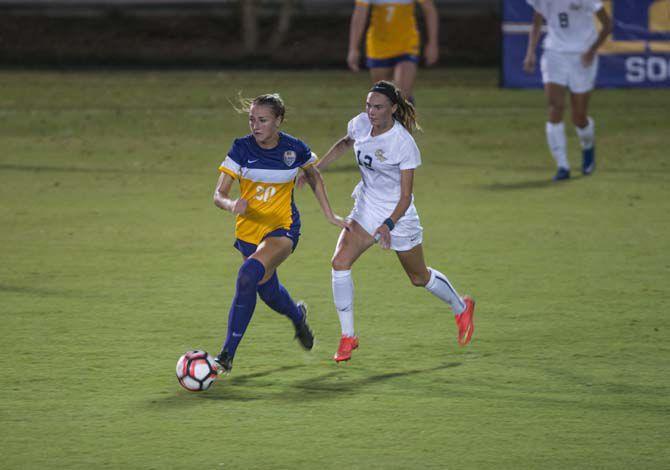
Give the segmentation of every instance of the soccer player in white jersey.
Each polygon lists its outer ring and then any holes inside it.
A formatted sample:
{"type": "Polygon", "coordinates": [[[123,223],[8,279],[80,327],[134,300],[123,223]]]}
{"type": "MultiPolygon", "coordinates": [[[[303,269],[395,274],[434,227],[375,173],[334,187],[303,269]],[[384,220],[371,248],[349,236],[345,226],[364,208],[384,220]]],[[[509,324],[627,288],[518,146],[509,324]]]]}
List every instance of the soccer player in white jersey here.
{"type": "Polygon", "coordinates": [[[572,118],[582,149],[582,173],[589,176],[595,169],[595,128],[594,121],[588,114],[588,104],[595,80],[598,66],[597,51],[611,32],[611,21],[600,0],[527,0],[534,12],[527,50],[523,65],[524,70],[529,73],[534,73],[536,62],[536,50],[540,35],[543,19],[547,25],[547,34],[543,43],[543,52],[540,65],[548,107],[548,121],[546,125],[546,137],[550,151],[556,161],[558,169],[553,179],[557,181],[570,179],[570,167],[567,156],[566,141],[563,117],[566,88],[570,90],[572,118]],[[601,23],[601,30],[597,32],[593,18],[594,14],[601,23]]]}
{"type": "Polygon", "coordinates": [[[315,166],[322,170],[353,147],[356,161],[361,172],[361,180],[352,194],[355,204],[349,216],[350,229],[341,231],[332,261],[332,283],[334,300],[341,324],[342,336],[334,358],[337,362],[350,360],[352,351],[359,346],[354,327],[354,286],[351,273],[353,263],[378,240],[383,249],[393,249],[413,285],[423,287],[449,305],[453,311],[458,328],[458,341],[460,345],[469,344],[474,328],[473,319],[475,302],[469,297],[461,297],[443,273],[426,266],[422,248],[422,228],[412,199],[414,170],[422,163],[420,153],[411,134],[416,125],[414,108],[402,95],[398,88],[391,82],[379,81],[372,87],[366,98],[366,111],[349,121],[347,135],[338,140],[315,166]]]}

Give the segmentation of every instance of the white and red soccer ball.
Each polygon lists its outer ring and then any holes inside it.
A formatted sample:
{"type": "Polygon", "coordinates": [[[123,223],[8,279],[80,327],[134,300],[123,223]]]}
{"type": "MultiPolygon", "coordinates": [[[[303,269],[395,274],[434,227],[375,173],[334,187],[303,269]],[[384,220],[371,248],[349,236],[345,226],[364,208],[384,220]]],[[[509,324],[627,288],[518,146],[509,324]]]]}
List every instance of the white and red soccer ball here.
{"type": "Polygon", "coordinates": [[[194,392],[207,390],[212,384],[217,377],[217,368],[213,357],[206,352],[201,350],[192,350],[187,352],[179,358],[176,367],[176,376],[181,386],[187,390],[194,392]]]}

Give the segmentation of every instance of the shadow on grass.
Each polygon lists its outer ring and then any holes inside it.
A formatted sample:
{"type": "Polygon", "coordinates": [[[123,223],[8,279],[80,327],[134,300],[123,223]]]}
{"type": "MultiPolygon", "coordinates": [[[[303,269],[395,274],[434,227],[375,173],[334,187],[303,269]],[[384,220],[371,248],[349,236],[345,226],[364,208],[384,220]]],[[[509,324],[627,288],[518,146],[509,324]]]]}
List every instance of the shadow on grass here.
{"type": "Polygon", "coordinates": [[[300,368],[305,367],[305,365],[295,365],[291,366],[284,366],[277,368],[265,371],[258,372],[237,376],[232,377],[226,381],[236,385],[244,385],[253,380],[254,379],[261,378],[273,375],[279,373],[283,373],[292,370],[300,368]]]}
{"type": "Polygon", "coordinates": [[[288,384],[280,390],[274,391],[262,391],[268,387],[275,387],[275,384],[255,383],[255,379],[268,376],[304,366],[298,366],[284,367],[264,372],[255,373],[233,378],[227,383],[221,383],[218,388],[207,394],[202,394],[202,398],[212,400],[237,401],[250,401],[259,399],[289,401],[329,400],[347,394],[358,393],[374,385],[394,379],[433,372],[459,366],[461,362],[453,362],[434,367],[423,369],[416,369],[355,377],[346,376],[347,371],[339,370],[333,370],[327,373],[302,379],[288,384]],[[248,385],[243,390],[237,387],[248,385]]]}
{"type": "Polygon", "coordinates": [[[555,187],[562,184],[566,184],[566,182],[555,182],[547,178],[540,180],[529,180],[510,183],[495,183],[486,185],[482,185],[484,189],[495,191],[515,190],[532,189],[555,187]]]}
{"type": "Polygon", "coordinates": [[[394,379],[424,374],[460,366],[462,362],[452,362],[439,365],[431,368],[415,369],[354,377],[347,376],[348,371],[339,368],[317,376],[312,376],[283,385],[255,380],[269,377],[292,370],[307,367],[303,365],[286,366],[264,371],[222,379],[209,390],[203,393],[192,393],[178,388],[177,393],[160,399],[151,399],[150,406],[161,407],[184,406],[190,404],[203,403],[199,400],[230,401],[234,402],[267,401],[279,401],[298,402],[335,399],[343,396],[362,392],[376,385],[394,379]]]}
{"type": "Polygon", "coordinates": [[[0,284],[0,293],[5,293],[24,294],[38,297],[55,296],[67,296],[71,295],[71,292],[67,291],[50,289],[46,289],[35,287],[18,286],[14,285],[0,284]]]}
{"type": "Polygon", "coordinates": [[[463,365],[459,362],[452,362],[430,368],[422,369],[414,369],[380,374],[368,375],[361,377],[354,378],[342,377],[341,371],[333,371],[320,376],[302,380],[296,383],[291,385],[291,387],[300,391],[300,396],[309,399],[315,399],[324,398],[333,394],[351,393],[355,393],[364,389],[369,386],[388,381],[392,379],[401,378],[438,371],[463,365]],[[308,394],[304,394],[305,391],[311,392],[308,394]]]}
{"type": "Polygon", "coordinates": [[[283,366],[278,368],[242,375],[229,377],[223,377],[217,380],[210,390],[203,392],[190,392],[177,386],[176,393],[159,399],[152,399],[149,405],[170,406],[183,406],[188,403],[198,403],[199,400],[215,400],[238,401],[242,402],[260,400],[269,398],[267,392],[263,390],[268,385],[260,384],[253,384],[254,379],[262,378],[304,367],[304,365],[295,365],[291,366],[283,366]],[[250,381],[255,389],[241,388],[248,384],[250,381]]]}

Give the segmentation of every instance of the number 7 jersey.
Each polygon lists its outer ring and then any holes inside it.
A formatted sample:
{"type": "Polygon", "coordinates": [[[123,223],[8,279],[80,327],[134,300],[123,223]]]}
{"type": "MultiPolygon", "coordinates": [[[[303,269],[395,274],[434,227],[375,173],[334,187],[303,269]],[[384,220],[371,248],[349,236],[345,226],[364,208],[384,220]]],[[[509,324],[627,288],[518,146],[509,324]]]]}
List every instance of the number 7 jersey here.
{"type": "Polygon", "coordinates": [[[361,181],[356,187],[352,196],[356,198],[363,198],[376,205],[384,207],[390,215],[399,201],[401,193],[400,183],[402,170],[417,168],[421,163],[420,151],[411,135],[397,120],[389,131],[377,136],[371,136],[372,126],[367,113],[361,113],[348,123],[348,137],[354,140],[354,150],[356,159],[361,175],[361,181]]]}
{"type": "Polygon", "coordinates": [[[270,150],[259,147],[252,134],[235,140],[226,158],[219,167],[219,171],[227,174],[240,182],[240,197],[248,201],[247,212],[236,217],[235,237],[240,240],[257,245],[268,233],[281,228],[300,232],[300,216],[293,200],[294,181],[300,167],[308,166],[315,163],[317,159],[308,146],[300,140],[280,131],[278,145],[270,150]]]}
{"type": "Polygon", "coordinates": [[[368,58],[377,59],[383,59],[406,54],[419,55],[419,34],[417,29],[414,11],[416,2],[421,3],[425,0],[355,0],[358,5],[371,5],[371,15],[366,37],[366,54],[368,58]]]}

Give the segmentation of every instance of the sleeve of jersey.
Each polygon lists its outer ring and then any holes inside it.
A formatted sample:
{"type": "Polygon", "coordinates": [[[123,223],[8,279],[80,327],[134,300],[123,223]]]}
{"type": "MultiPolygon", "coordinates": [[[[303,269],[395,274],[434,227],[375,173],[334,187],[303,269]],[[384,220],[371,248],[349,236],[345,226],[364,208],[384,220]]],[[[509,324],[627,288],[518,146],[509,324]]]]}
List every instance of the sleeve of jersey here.
{"type": "Polygon", "coordinates": [[[356,118],[352,118],[348,123],[347,128],[347,135],[350,139],[355,140],[356,140],[355,129],[355,122],[356,118]]]}
{"type": "Polygon", "coordinates": [[[304,168],[315,164],[318,160],[318,159],[317,155],[313,152],[310,151],[310,154],[306,161],[300,166],[304,168]]]}
{"type": "Polygon", "coordinates": [[[364,128],[365,124],[363,119],[364,113],[361,113],[350,120],[347,127],[347,134],[349,138],[355,140],[364,132],[364,128]]]}
{"type": "Polygon", "coordinates": [[[239,179],[240,174],[240,170],[242,163],[242,159],[240,154],[239,147],[236,140],[232,145],[229,151],[225,160],[221,163],[219,167],[219,171],[225,173],[229,175],[235,179],[239,179]]]}
{"type": "Polygon", "coordinates": [[[240,175],[240,168],[242,167],[229,156],[227,156],[225,160],[220,164],[219,169],[220,172],[225,173],[229,175],[235,179],[239,179],[240,175]]]}
{"type": "Polygon", "coordinates": [[[526,0],[527,4],[533,8],[535,10],[540,13],[542,13],[541,2],[541,0],[526,0]]]}
{"type": "Polygon", "coordinates": [[[413,141],[408,143],[403,147],[401,160],[399,165],[399,169],[402,170],[415,169],[421,165],[421,160],[420,151],[416,145],[413,141]]]}
{"type": "Polygon", "coordinates": [[[597,0],[591,0],[589,3],[590,8],[593,13],[595,13],[603,8],[603,4],[601,1],[597,0]]]}
{"type": "Polygon", "coordinates": [[[318,159],[315,153],[311,151],[308,145],[301,141],[300,160],[299,167],[305,167],[314,164],[318,159]]]}

